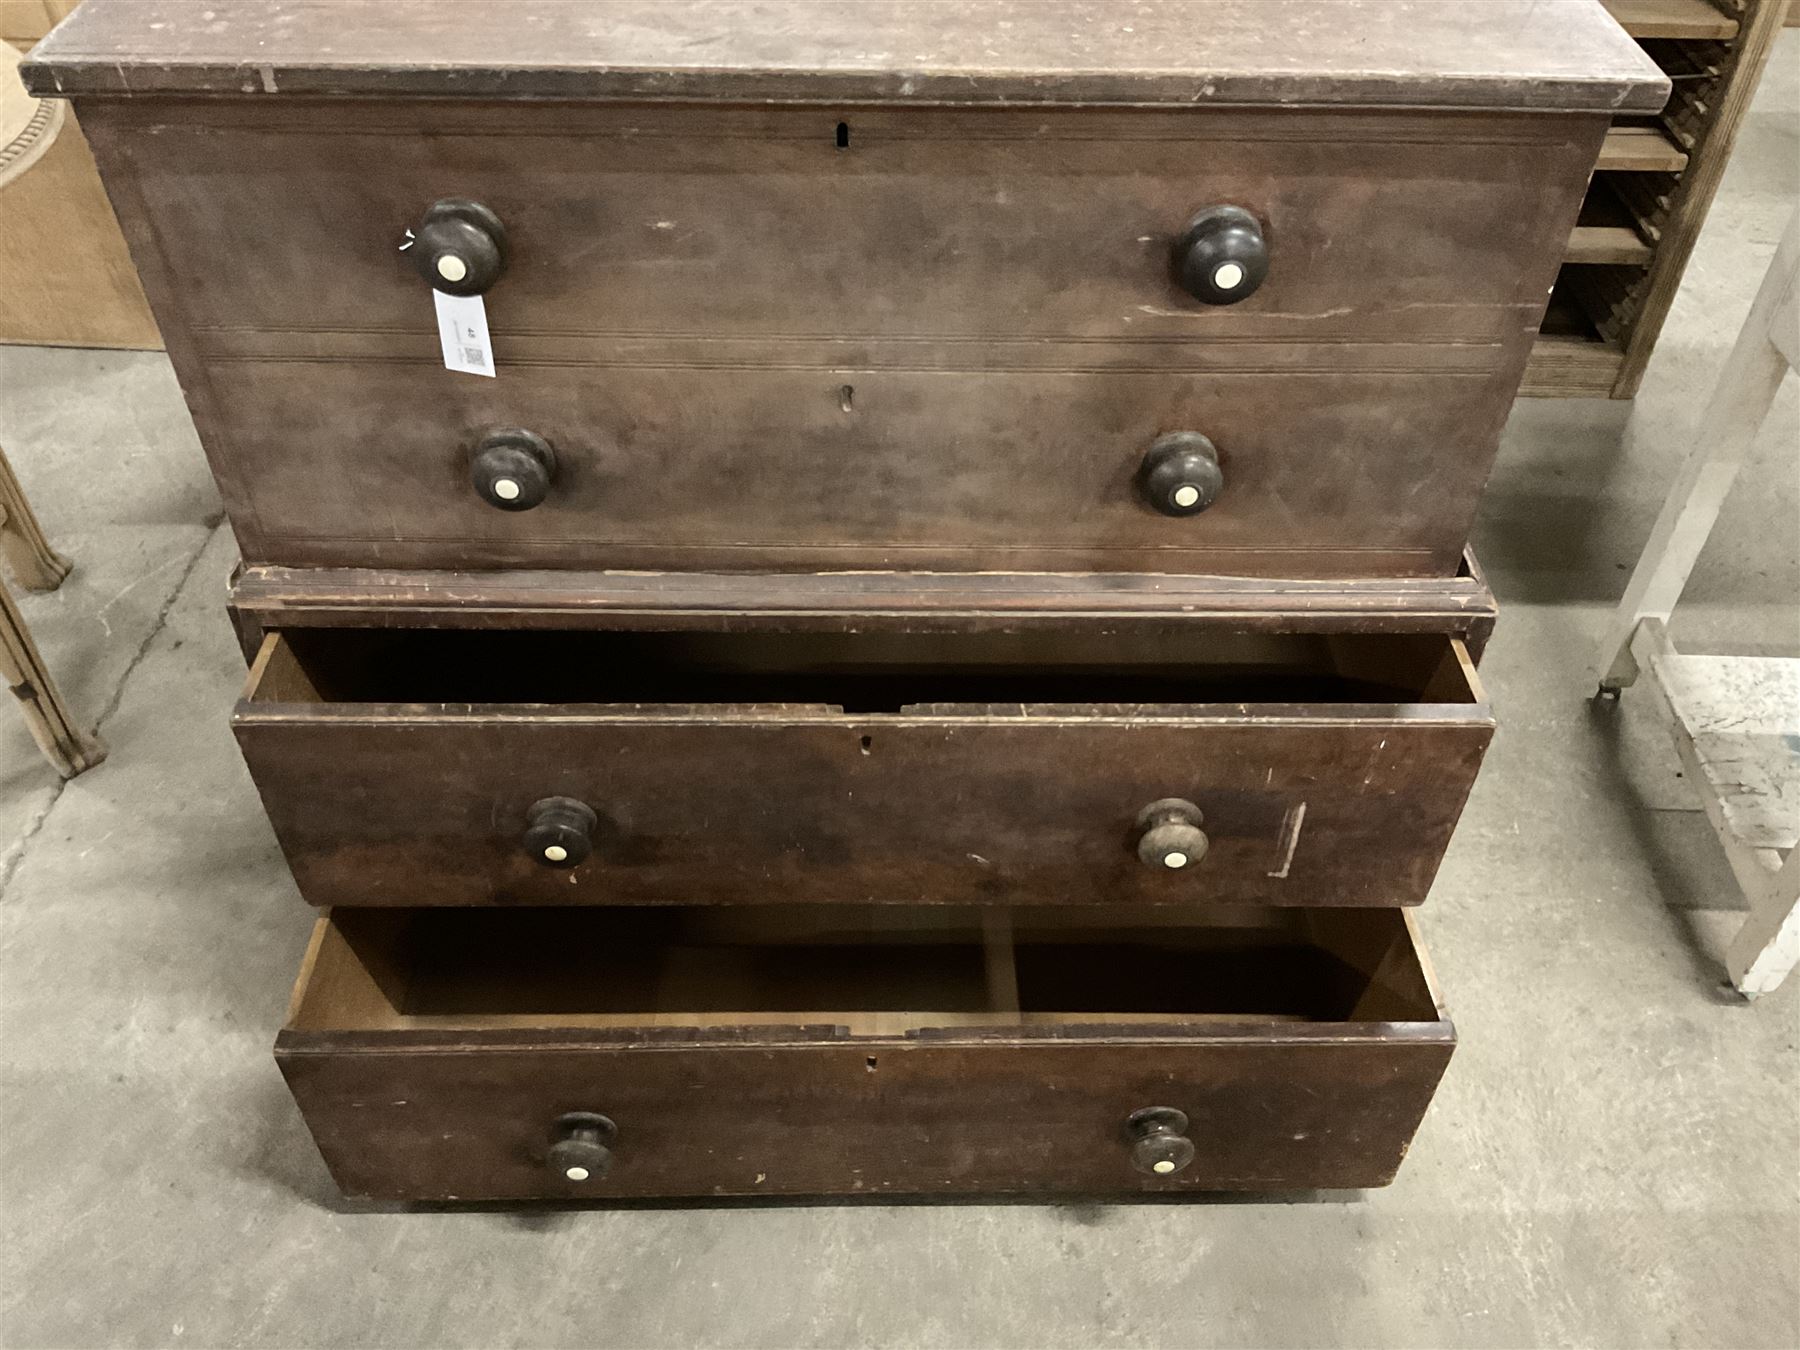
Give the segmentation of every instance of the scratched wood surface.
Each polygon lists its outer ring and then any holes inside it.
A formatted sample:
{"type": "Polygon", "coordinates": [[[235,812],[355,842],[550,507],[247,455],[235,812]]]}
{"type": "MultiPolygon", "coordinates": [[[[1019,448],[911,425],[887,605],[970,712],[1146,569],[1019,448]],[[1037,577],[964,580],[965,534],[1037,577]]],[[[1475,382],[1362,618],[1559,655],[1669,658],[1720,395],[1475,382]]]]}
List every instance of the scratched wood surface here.
{"type": "Polygon", "coordinates": [[[337,912],[320,929],[276,1057],[338,1184],[350,1195],[412,1200],[994,1192],[1132,1195],[1385,1185],[1399,1165],[1455,1045],[1410,928],[1396,911],[1309,914],[1304,928],[1236,918],[1209,943],[1204,923],[1039,940],[1021,911],[1016,952],[1022,1011],[1010,1019],[985,1013],[979,941],[936,938],[928,927],[842,945],[789,947],[742,932],[728,941],[684,936],[685,916],[658,914],[648,926],[598,910],[522,917],[442,910],[429,914],[337,912]],[[568,1110],[600,1111],[618,1123],[614,1168],[594,1185],[573,1186],[545,1165],[553,1122],[568,1110]],[[1170,1178],[1147,1177],[1132,1167],[1124,1122],[1146,1105],[1186,1111],[1196,1161],[1170,1178]],[[585,1013],[595,998],[639,1016],[585,1013]],[[1138,1009],[1138,1024],[1108,1020],[1138,1009]]]}
{"type": "Polygon", "coordinates": [[[1092,570],[1342,577],[1447,575],[1455,572],[1504,417],[1506,388],[1488,377],[1216,375],[1201,379],[1101,372],[937,374],[821,368],[806,372],[582,367],[508,371],[498,387],[429,366],[250,363],[208,378],[250,516],[238,537],[246,558],[295,566],[680,568],[801,571],[828,568],[1092,570]],[[529,512],[497,512],[471,489],[467,459],[485,431],[523,421],[557,447],[558,473],[548,501],[529,512]],[[1160,434],[1183,427],[1204,430],[1219,447],[1227,483],[1219,502],[1198,518],[1167,518],[1141,500],[1136,479],[1143,456],[1160,434]],[[855,411],[842,412],[838,391],[854,381],[855,411]]]}
{"type": "Polygon", "coordinates": [[[1800,842],[1800,661],[1788,658],[1676,654],[1656,658],[1657,669],[1670,704],[1708,778],[1706,786],[1719,797],[1729,831],[1750,848],[1788,849],[1800,842]]]}
{"type": "MultiPolygon", "coordinates": [[[[433,335],[427,289],[399,247],[427,205],[446,195],[483,201],[508,227],[509,270],[484,297],[496,332],[512,337],[826,339],[855,344],[852,361],[896,362],[878,339],[1360,341],[1422,346],[1504,343],[1540,306],[1553,269],[1534,274],[1547,243],[1566,243],[1568,198],[1593,166],[1607,121],[1593,116],[1398,112],[898,109],[879,105],[846,110],[350,101],[318,107],[234,100],[96,101],[82,119],[106,166],[158,228],[161,261],[180,275],[182,312],[216,357],[373,355],[327,338],[399,330],[433,335]],[[1226,308],[1199,304],[1172,282],[1170,247],[1197,208],[1222,200],[1254,209],[1271,241],[1269,277],[1256,295],[1226,308]]],[[[914,354],[903,365],[956,369],[947,353],[914,354]]],[[[1223,367],[1267,364],[1275,354],[1255,351],[1223,367]]],[[[1385,366],[1430,359],[1401,350],[1385,366]]],[[[539,346],[518,349],[526,362],[551,355],[539,346]]]]}
{"type": "Polygon", "coordinates": [[[514,569],[474,575],[455,571],[241,567],[232,580],[231,606],[248,628],[383,627],[744,631],[966,632],[1062,630],[1104,621],[1107,631],[1134,634],[1210,629],[1299,633],[1430,632],[1463,638],[1473,652],[1495,623],[1498,608],[1471,552],[1452,578],[1319,581],[1160,574],[856,572],[763,576],[694,572],[592,572],[514,569]]]}
{"type": "Polygon", "coordinates": [[[1300,577],[1453,575],[1605,120],[1458,114],[858,111],[839,150],[835,118],[797,110],[586,108],[454,105],[430,110],[359,105],[329,125],[289,104],[95,104],[87,122],[248,561],[299,566],[666,568],[761,571],[870,568],[1149,571],[1300,577]],[[483,199],[508,222],[513,261],[486,298],[501,378],[487,381],[443,370],[428,289],[397,248],[425,205],[446,193],[483,199]],[[1171,242],[1198,205],[1246,201],[1266,220],[1273,262],[1260,292],[1224,310],[1198,304],[1170,280],[1171,242]],[[531,512],[496,512],[469,486],[466,460],[482,433],[526,425],[558,447],[559,479],[531,512]],[[1170,520],[1141,500],[1134,477],[1157,435],[1201,430],[1221,447],[1225,493],[1202,517],[1170,520]]]}
{"type": "Polygon", "coordinates": [[[394,0],[88,0],[35,53],[30,77],[39,90],[73,93],[429,94],[475,96],[835,101],[858,98],[926,102],[1341,103],[1656,111],[1666,95],[1667,80],[1593,0],[1223,0],[1126,8],[1098,0],[977,0],[926,5],[899,0],[589,0],[492,5],[394,0]]]}

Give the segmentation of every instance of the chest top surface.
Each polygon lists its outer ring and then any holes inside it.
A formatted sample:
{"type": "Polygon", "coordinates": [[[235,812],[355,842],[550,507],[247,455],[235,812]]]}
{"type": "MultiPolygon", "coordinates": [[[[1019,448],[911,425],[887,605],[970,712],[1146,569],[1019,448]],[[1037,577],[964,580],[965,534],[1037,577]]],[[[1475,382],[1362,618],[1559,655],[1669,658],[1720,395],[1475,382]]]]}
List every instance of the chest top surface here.
{"type": "Polygon", "coordinates": [[[1185,0],[1148,3],[1090,0],[510,0],[87,0],[34,52],[25,70],[28,87],[40,95],[394,96],[743,102],[1022,105],[1392,107],[1616,112],[1656,110],[1667,96],[1667,80],[1595,0],[1185,0]]]}

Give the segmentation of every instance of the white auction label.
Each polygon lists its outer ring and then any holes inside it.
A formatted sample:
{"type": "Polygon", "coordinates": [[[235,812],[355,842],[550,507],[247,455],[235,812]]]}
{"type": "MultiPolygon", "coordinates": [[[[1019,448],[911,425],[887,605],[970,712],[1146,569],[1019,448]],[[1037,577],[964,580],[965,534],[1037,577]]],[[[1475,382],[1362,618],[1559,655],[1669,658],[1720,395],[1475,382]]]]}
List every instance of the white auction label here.
{"type": "Polygon", "coordinates": [[[484,300],[480,295],[456,296],[434,289],[433,293],[444,360],[447,370],[495,378],[496,374],[484,300]]]}

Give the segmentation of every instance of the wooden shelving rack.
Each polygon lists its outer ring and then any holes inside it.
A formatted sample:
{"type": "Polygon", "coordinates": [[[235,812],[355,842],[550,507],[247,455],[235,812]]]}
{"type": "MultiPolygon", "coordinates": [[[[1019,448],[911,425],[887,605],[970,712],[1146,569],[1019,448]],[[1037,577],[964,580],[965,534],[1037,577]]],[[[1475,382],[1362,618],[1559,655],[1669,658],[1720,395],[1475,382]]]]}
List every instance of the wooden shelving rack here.
{"type": "Polygon", "coordinates": [[[1603,0],[1617,21],[1639,42],[1673,80],[1674,93],[1657,117],[1621,119],[1608,134],[1528,366],[1523,396],[1634,397],[1721,179],[1734,139],[1784,17],[1787,0],[1603,0]]]}

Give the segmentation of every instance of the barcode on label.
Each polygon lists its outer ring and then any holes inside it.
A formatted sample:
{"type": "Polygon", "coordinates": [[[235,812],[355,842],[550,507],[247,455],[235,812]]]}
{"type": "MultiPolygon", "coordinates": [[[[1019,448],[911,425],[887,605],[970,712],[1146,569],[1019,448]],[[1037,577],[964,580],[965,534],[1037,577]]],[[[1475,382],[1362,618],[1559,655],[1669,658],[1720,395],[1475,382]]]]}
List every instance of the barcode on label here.
{"type": "Polygon", "coordinates": [[[458,297],[434,290],[433,295],[437,313],[439,332],[445,365],[449,370],[492,378],[496,375],[484,303],[481,296],[458,297]]]}

